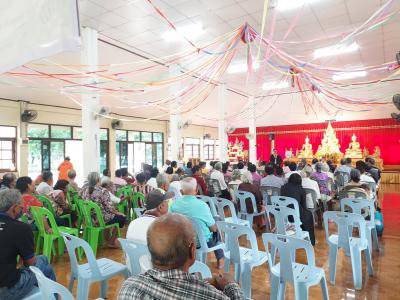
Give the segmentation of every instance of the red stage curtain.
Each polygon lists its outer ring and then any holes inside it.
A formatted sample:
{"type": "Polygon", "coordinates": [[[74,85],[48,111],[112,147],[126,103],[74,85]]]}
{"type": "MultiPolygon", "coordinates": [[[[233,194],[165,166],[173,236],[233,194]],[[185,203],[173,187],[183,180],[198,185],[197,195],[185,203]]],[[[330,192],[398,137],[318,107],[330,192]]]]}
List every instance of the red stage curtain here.
{"type": "MultiPolygon", "coordinates": [[[[344,153],[351,141],[351,135],[355,134],[362,150],[365,146],[372,156],[375,146],[379,146],[381,150],[381,157],[384,161],[384,165],[400,165],[400,128],[400,123],[392,119],[376,119],[374,120],[346,121],[347,122],[333,122],[332,124],[341,145],[341,152],[344,153]]],[[[308,136],[315,152],[320,144],[324,133],[327,127],[327,123],[318,123],[314,124],[308,124],[260,127],[257,128],[257,158],[268,160],[270,153],[270,142],[268,136],[269,133],[275,133],[275,147],[280,155],[284,157],[285,148],[292,148],[295,155],[296,149],[301,149],[307,135],[308,136]]],[[[233,142],[236,138],[244,142],[244,149],[248,150],[248,141],[245,137],[245,133],[249,132],[247,128],[239,128],[228,139],[233,142]]]]}

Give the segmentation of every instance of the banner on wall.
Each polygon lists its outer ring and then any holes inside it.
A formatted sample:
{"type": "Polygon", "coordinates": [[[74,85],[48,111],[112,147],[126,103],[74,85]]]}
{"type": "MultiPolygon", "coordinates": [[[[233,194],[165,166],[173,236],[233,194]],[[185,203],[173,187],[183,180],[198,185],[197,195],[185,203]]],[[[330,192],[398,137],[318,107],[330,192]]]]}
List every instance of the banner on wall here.
{"type": "Polygon", "coordinates": [[[65,51],[78,51],[81,43],[80,40],[78,14],[77,2],[74,0],[14,0],[10,1],[0,1],[0,8],[1,13],[0,24],[1,31],[0,38],[0,74],[1,74],[31,61],[53,55],[65,51]]]}
{"type": "MultiPolygon", "coordinates": [[[[366,148],[370,155],[372,155],[376,146],[380,148],[381,157],[383,160],[384,165],[400,165],[400,135],[400,124],[392,119],[375,119],[373,120],[345,121],[331,123],[334,129],[340,144],[340,150],[343,154],[349,146],[353,134],[355,134],[362,149],[366,148]]],[[[275,132],[274,146],[283,158],[285,155],[285,150],[292,148],[294,155],[296,152],[296,148],[300,150],[305,142],[305,138],[309,137],[309,142],[313,147],[313,154],[317,151],[327,127],[327,123],[317,123],[313,124],[303,124],[276,126],[257,127],[257,160],[269,160],[271,144],[268,138],[269,133],[275,132]]],[[[229,142],[236,140],[243,143],[243,150],[248,150],[248,141],[245,136],[248,132],[248,128],[239,128],[233,133],[229,135],[229,142]]]]}

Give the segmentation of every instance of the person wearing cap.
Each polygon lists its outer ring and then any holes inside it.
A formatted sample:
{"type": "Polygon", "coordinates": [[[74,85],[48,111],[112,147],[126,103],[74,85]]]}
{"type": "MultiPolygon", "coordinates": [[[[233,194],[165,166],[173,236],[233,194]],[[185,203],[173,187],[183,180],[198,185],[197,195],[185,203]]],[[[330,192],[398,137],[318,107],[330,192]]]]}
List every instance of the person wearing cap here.
{"type": "Polygon", "coordinates": [[[168,213],[168,201],[174,197],[174,194],[170,192],[164,194],[157,190],[153,190],[147,194],[145,204],[146,209],[142,217],[137,218],[130,223],[128,227],[126,238],[127,240],[131,240],[135,242],[143,244],[147,244],[147,231],[150,226],[154,221],[157,218],[167,213],[168,213]]]}

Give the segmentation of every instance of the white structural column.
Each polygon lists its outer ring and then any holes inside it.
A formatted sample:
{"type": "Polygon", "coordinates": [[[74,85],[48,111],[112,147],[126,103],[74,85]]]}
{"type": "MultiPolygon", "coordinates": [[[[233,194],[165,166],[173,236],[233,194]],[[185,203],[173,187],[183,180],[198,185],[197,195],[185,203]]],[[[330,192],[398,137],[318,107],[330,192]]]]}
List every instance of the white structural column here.
{"type": "MultiPolygon", "coordinates": [[[[89,172],[95,171],[99,172],[99,154],[100,150],[99,135],[99,118],[95,117],[95,115],[99,110],[99,94],[82,94],[82,119],[83,163],[83,171],[85,179],[89,172]]],[[[97,68],[98,62],[98,50],[97,31],[87,27],[82,30],[82,39],[81,62],[83,64],[91,66],[89,69],[94,72],[97,68]]],[[[84,79],[84,84],[95,84],[97,80],[93,79],[84,79]]]]}
{"type": "Polygon", "coordinates": [[[226,119],[227,93],[226,88],[226,84],[221,84],[218,88],[218,110],[219,114],[218,123],[218,127],[219,149],[219,160],[225,163],[228,159],[227,151],[228,149],[228,139],[226,129],[227,124],[226,119]]]}
{"type": "MultiPolygon", "coordinates": [[[[180,108],[181,102],[179,96],[175,100],[170,103],[170,119],[169,126],[171,149],[171,159],[177,161],[183,158],[179,158],[179,150],[181,146],[182,133],[181,128],[181,119],[180,108]]],[[[169,68],[169,73],[172,78],[180,74],[180,69],[178,65],[171,65],[169,68]]],[[[172,96],[173,95],[177,95],[180,91],[181,86],[180,81],[170,86],[172,96]]]]}
{"type": "Polygon", "coordinates": [[[249,120],[249,161],[254,164],[256,164],[257,160],[256,153],[256,131],[255,110],[255,100],[253,96],[249,97],[249,108],[250,113],[249,120]]]}

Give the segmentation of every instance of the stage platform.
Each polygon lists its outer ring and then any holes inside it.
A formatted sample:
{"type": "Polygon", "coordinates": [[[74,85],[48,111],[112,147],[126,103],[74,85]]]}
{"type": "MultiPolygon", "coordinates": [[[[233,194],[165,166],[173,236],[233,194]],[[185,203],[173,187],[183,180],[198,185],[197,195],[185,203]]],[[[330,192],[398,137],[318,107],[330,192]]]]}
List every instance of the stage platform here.
{"type": "Polygon", "coordinates": [[[381,181],[382,183],[391,184],[400,184],[400,165],[390,165],[392,166],[386,165],[383,170],[381,176],[381,181]]]}

